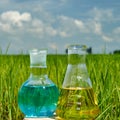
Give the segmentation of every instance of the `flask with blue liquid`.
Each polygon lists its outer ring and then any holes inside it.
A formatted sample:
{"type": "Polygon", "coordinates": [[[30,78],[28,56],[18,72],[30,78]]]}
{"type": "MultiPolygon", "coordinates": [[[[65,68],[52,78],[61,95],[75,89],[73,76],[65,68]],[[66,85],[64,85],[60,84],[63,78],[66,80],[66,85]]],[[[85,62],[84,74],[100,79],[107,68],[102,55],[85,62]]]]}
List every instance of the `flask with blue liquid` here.
{"type": "Polygon", "coordinates": [[[43,118],[47,117],[48,118],[53,116],[56,109],[58,99],[59,95],[59,91],[56,85],[48,78],[47,71],[46,72],[47,68],[46,62],[47,56],[47,50],[43,49],[45,50],[32,49],[34,50],[30,50],[30,64],[31,72],[30,76],[27,81],[24,82],[19,90],[18,95],[18,105],[20,109],[25,116],[25,118],[43,118]]]}

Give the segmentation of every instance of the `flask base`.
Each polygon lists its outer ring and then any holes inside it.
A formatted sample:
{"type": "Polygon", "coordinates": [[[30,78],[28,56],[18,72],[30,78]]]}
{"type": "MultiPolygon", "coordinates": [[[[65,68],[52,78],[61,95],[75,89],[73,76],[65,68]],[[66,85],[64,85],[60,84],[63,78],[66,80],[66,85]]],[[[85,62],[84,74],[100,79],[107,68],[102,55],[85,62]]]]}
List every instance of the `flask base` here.
{"type": "MultiPolygon", "coordinates": [[[[55,120],[68,120],[60,117],[56,117],[55,120]]],[[[79,119],[82,120],[96,120],[94,119],[79,119]]],[[[70,120],[75,120],[75,118],[71,119],[73,118],[69,119],[70,120]]]]}

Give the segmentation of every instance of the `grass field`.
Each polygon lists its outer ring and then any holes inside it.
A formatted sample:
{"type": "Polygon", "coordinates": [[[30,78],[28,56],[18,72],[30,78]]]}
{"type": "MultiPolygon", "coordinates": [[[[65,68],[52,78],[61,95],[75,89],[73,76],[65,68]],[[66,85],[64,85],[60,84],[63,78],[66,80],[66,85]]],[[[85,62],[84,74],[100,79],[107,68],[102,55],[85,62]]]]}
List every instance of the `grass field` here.
{"type": "MultiPolygon", "coordinates": [[[[93,85],[94,92],[95,92],[98,99],[98,101],[99,107],[101,112],[96,120],[120,120],[120,55],[88,55],[86,61],[87,66],[89,75],[93,85]]],[[[20,111],[17,104],[17,97],[18,91],[23,82],[26,81],[29,76],[30,72],[29,63],[29,56],[27,55],[0,55],[0,120],[22,120],[24,116],[20,111]]],[[[64,77],[67,65],[67,56],[65,55],[48,55],[47,62],[48,68],[47,70],[49,78],[54,81],[59,88],[61,87],[64,77]]]]}

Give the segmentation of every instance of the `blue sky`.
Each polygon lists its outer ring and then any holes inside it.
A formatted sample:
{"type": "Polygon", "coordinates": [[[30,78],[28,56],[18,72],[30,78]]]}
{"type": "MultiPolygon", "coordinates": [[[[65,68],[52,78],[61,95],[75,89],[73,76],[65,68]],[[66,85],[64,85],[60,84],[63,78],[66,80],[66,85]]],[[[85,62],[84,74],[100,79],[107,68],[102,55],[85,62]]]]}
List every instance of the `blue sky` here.
{"type": "Polygon", "coordinates": [[[70,44],[84,44],[88,46],[88,47],[92,47],[93,53],[102,53],[104,50],[108,53],[112,52],[117,49],[120,49],[120,0],[64,0],[2,0],[0,2],[0,48],[4,54],[9,44],[8,54],[18,54],[23,51],[26,54],[29,49],[38,48],[48,48],[49,53],[55,53],[57,48],[57,53],[65,53],[66,47],[70,44]]]}

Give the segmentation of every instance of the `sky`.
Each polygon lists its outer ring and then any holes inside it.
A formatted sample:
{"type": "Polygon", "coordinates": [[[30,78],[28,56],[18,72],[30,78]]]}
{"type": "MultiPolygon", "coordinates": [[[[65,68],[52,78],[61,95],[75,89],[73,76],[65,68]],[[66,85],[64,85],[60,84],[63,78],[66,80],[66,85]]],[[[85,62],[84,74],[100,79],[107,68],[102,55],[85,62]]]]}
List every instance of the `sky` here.
{"type": "Polygon", "coordinates": [[[115,50],[120,50],[120,0],[0,0],[0,52],[4,54],[4,53],[13,54],[28,53],[29,50],[34,48],[41,49],[47,48],[49,53],[65,53],[65,50],[69,44],[85,44],[88,48],[92,46],[92,53],[111,53],[115,50]]]}

